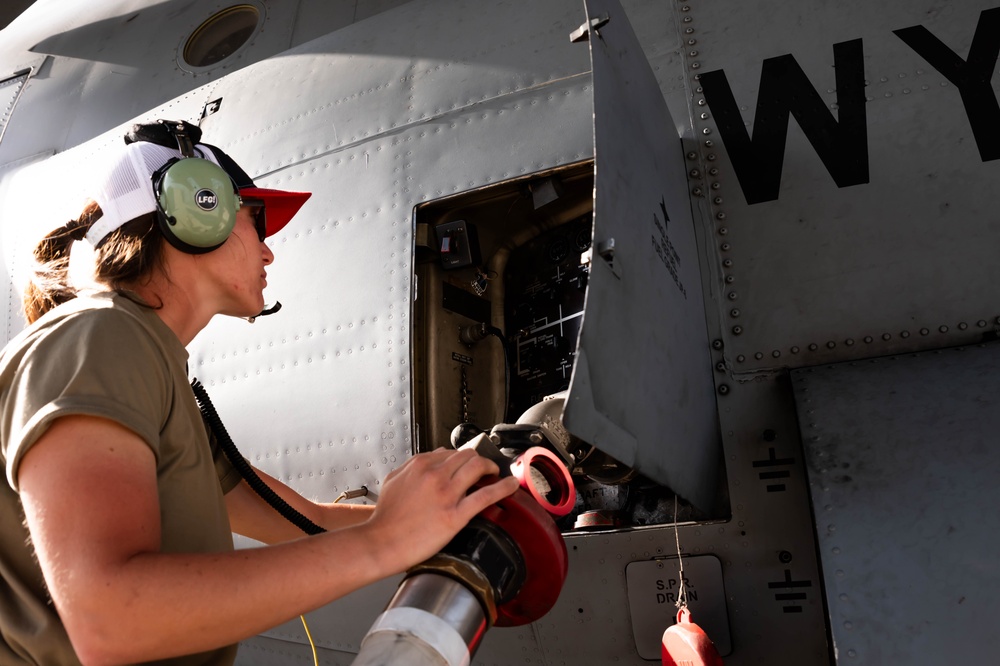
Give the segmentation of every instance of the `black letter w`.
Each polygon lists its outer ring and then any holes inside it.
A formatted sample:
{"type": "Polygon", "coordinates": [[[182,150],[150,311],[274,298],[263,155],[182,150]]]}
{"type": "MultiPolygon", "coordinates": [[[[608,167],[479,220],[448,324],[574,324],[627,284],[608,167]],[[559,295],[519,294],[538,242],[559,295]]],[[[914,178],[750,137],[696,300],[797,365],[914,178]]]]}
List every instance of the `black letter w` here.
{"type": "Polygon", "coordinates": [[[869,182],[869,172],[862,40],[858,39],[833,45],[839,115],[835,118],[792,55],[784,55],[763,61],[752,139],[748,133],[724,71],[718,70],[702,74],[700,82],[749,205],[778,199],[790,113],[794,117],[838,186],[845,187],[869,182]]]}

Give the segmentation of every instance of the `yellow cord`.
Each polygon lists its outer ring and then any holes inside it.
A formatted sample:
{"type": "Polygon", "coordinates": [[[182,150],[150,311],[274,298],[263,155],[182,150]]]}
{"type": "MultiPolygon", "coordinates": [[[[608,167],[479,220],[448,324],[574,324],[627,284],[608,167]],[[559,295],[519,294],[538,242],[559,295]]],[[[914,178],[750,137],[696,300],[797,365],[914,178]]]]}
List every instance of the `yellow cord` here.
{"type": "MultiPolygon", "coordinates": [[[[367,495],[368,491],[367,487],[362,486],[359,490],[346,491],[340,494],[333,502],[337,503],[345,499],[353,499],[357,497],[362,497],[367,495]]],[[[315,644],[304,615],[300,615],[301,620],[312,651],[315,666],[319,666],[317,651],[315,644]]]]}
{"type": "Polygon", "coordinates": [[[300,615],[301,620],[311,647],[315,666],[319,666],[319,665],[316,647],[312,637],[304,615],[300,615]]]}

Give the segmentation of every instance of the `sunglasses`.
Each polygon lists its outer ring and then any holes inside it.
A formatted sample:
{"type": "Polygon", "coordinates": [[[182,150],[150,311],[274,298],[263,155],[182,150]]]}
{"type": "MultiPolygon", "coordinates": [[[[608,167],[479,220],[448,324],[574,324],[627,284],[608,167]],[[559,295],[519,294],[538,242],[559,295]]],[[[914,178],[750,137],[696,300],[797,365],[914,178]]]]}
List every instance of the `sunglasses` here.
{"type": "Polygon", "coordinates": [[[266,235],[266,217],[265,213],[266,209],[263,199],[245,198],[241,198],[241,207],[246,207],[250,208],[251,215],[253,216],[255,228],[260,242],[264,242],[266,235]]]}

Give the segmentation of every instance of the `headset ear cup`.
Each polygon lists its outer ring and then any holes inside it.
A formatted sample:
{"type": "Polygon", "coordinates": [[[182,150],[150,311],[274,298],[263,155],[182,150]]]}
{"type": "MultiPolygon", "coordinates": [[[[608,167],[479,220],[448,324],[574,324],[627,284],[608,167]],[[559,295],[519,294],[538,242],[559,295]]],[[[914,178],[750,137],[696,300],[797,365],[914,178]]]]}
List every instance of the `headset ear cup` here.
{"type": "Polygon", "coordinates": [[[197,158],[186,158],[177,160],[167,165],[162,172],[154,176],[154,185],[160,213],[159,217],[161,230],[171,245],[184,252],[195,254],[208,252],[223,244],[233,230],[240,203],[232,180],[222,168],[208,160],[197,158]]]}

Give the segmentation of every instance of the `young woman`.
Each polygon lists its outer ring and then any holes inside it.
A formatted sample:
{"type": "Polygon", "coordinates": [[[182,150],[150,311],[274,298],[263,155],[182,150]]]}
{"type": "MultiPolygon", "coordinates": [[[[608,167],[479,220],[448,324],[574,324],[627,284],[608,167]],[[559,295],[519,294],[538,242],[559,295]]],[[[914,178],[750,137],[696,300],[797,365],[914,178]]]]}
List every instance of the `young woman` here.
{"type": "Polygon", "coordinates": [[[153,661],[174,664],[227,664],[235,660],[235,643],[386,576],[398,573],[436,553],[478,512],[516,490],[511,478],[468,492],[479,479],[499,472],[494,463],[470,453],[443,449],[416,456],[386,477],[376,508],[310,502],[273,478],[261,475],[278,496],[328,532],[308,537],[259,499],[210,442],[186,376],[186,346],[216,313],[247,318],[262,313],[266,272],[275,257],[263,240],[286,224],[309,195],[259,189],[223,151],[198,143],[199,129],[179,123],[136,127],[83,214],[47,236],[34,251],[40,267],[24,298],[30,326],[0,353],[0,448],[8,482],[0,486],[0,664],[108,664],[153,661]],[[222,172],[237,196],[213,186],[194,204],[164,204],[174,192],[170,174],[182,151],[198,160],[188,164],[222,172]],[[70,247],[84,238],[95,246],[98,293],[78,293],[66,280],[70,247]],[[199,209],[232,206],[232,218],[203,245],[199,209]],[[273,544],[234,552],[231,531],[273,544]]]}

